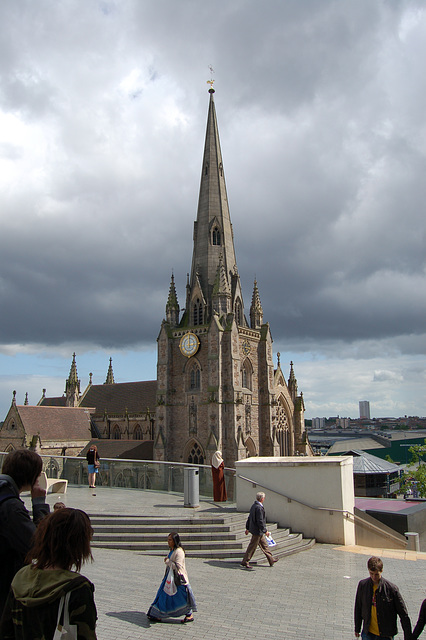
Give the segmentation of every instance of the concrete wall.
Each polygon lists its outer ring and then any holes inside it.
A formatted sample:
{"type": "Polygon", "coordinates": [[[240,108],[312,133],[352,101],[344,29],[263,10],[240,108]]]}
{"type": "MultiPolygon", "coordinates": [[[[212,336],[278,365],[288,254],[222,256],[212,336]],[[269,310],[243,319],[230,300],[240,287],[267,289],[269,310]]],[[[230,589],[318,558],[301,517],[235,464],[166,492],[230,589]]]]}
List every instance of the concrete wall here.
{"type": "Polygon", "coordinates": [[[347,518],[341,513],[329,511],[328,509],[346,510],[354,514],[353,460],[351,456],[333,457],[328,458],[322,457],[290,457],[270,458],[254,457],[236,462],[237,511],[249,511],[258,490],[266,493],[265,506],[268,522],[278,522],[280,526],[289,527],[295,532],[301,532],[306,537],[314,537],[318,542],[348,545],[355,544],[355,527],[353,517],[347,518]],[[296,500],[300,501],[313,507],[326,507],[325,511],[301,505],[296,500]],[[243,480],[238,476],[244,476],[259,484],[255,486],[250,482],[243,480]],[[273,491],[282,493],[293,500],[289,500],[273,491]]]}

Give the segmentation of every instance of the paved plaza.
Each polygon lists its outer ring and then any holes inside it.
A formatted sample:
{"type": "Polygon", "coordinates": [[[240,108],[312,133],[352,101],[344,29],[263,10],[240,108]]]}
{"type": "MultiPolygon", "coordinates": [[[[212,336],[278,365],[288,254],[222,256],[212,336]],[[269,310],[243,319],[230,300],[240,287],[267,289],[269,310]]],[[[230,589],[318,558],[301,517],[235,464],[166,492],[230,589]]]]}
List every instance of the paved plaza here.
{"type": "MultiPolygon", "coordinates": [[[[407,604],[412,623],[415,624],[422,600],[426,597],[426,553],[405,553],[355,547],[347,548],[316,544],[313,549],[282,559],[272,568],[262,565],[251,571],[243,570],[237,562],[228,560],[206,560],[187,557],[187,569],[198,607],[194,623],[183,625],[178,622],[151,624],[145,614],[154,597],[164,573],[163,557],[145,555],[140,552],[94,549],[94,564],[83,566],[82,573],[95,583],[95,597],[98,613],[98,640],[155,639],[183,638],[191,640],[224,638],[229,639],[268,638],[315,640],[339,640],[353,637],[353,602],[358,581],[367,576],[366,561],[371,554],[380,555],[384,561],[384,576],[398,585],[407,604]]],[[[89,489],[69,487],[68,492],[63,499],[67,506],[82,508],[89,513],[122,513],[128,515],[158,515],[183,516],[204,511],[232,510],[236,507],[227,503],[220,507],[211,502],[201,502],[198,510],[184,508],[182,495],[102,488],[92,493],[89,489]]],[[[52,505],[59,497],[49,495],[48,500],[52,505]]],[[[164,556],[168,553],[165,539],[164,556]]]]}

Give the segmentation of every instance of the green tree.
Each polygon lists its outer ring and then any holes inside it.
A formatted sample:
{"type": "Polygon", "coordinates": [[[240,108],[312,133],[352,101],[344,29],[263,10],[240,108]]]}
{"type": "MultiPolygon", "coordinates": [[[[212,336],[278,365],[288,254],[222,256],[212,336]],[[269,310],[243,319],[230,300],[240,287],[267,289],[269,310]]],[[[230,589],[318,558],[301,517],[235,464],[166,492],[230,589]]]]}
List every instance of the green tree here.
{"type": "Polygon", "coordinates": [[[426,438],[423,445],[414,445],[408,449],[408,450],[411,455],[411,459],[405,472],[402,477],[402,482],[405,487],[409,488],[413,479],[417,483],[416,487],[420,497],[426,497],[426,464],[422,464],[423,457],[426,453],[426,438]]]}

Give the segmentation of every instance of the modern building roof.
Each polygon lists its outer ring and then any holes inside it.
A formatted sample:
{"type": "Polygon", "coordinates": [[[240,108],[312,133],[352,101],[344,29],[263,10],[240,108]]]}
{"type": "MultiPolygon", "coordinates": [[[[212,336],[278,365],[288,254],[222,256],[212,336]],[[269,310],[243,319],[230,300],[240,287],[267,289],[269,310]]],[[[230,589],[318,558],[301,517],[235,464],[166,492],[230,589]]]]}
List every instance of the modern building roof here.
{"type": "Polygon", "coordinates": [[[360,450],[348,450],[342,453],[342,455],[353,455],[353,469],[354,473],[365,474],[381,474],[385,473],[388,474],[397,472],[401,469],[398,465],[389,462],[378,457],[360,450]]]}
{"type": "Polygon", "coordinates": [[[355,438],[340,440],[336,441],[327,451],[327,455],[341,455],[345,452],[349,450],[360,450],[383,449],[384,445],[378,442],[370,437],[363,437],[359,438],[355,438]]]}

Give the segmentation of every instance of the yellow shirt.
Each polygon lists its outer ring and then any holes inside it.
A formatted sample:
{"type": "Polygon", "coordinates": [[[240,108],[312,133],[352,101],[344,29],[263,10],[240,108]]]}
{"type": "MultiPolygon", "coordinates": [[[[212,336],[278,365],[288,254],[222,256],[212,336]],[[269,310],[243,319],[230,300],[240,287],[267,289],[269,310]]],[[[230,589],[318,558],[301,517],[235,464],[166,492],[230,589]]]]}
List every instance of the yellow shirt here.
{"type": "Polygon", "coordinates": [[[376,597],[376,593],[378,586],[373,584],[373,594],[371,610],[371,618],[369,628],[369,632],[375,635],[379,636],[380,634],[377,617],[376,597]]]}

